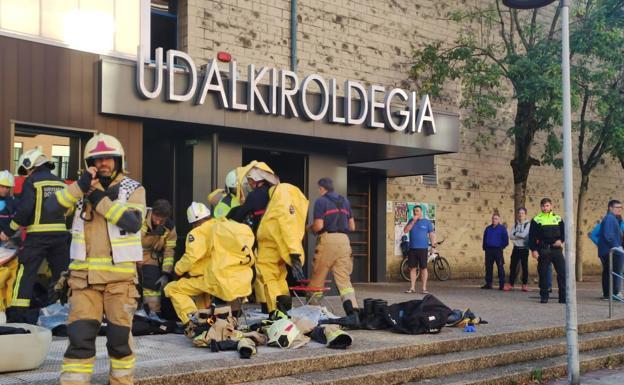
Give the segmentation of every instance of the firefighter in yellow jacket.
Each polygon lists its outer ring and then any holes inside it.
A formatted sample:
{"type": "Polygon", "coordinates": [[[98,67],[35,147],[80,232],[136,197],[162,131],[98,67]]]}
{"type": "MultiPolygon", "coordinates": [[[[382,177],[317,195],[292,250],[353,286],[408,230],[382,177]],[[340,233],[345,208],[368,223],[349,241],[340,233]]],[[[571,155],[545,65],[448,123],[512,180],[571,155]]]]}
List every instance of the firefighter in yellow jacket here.
{"type": "MultiPolygon", "coordinates": [[[[198,311],[197,306],[192,297],[207,294],[204,275],[210,255],[211,245],[211,233],[214,222],[211,218],[210,210],[202,203],[193,202],[187,210],[187,218],[193,229],[187,234],[185,253],[175,265],[174,270],[176,275],[182,278],[167,285],[164,290],[166,296],[171,299],[173,305],[177,315],[189,331],[189,323],[198,311]]],[[[211,306],[208,302],[205,306],[211,306]]]]}
{"type": "Polygon", "coordinates": [[[119,141],[114,137],[103,134],[97,134],[87,142],[84,155],[87,169],[76,182],[57,192],[54,199],[46,201],[50,209],[64,209],[75,207],[72,231],[70,274],[68,282],[70,290],[68,328],[69,345],[64,356],[60,381],[62,385],[83,385],[90,384],[96,357],[95,340],[105,315],[107,322],[107,347],[110,360],[109,385],[124,385],[133,384],[135,361],[131,339],[131,325],[139,294],[136,288],[137,278],[136,264],[142,260],[141,236],[140,231],[145,213],[145,190],[140,184],[124,175],[124,151],[119,141]]]}
{"type": "Polygon", "coordinates": [[[147,305],[151,311],[159,313],[161,309],[160,302],[161,291],[170,280],[173,270],[175,249],[177,238],[175,226],[173,221],[171,204],[167,200],[159,199],[153,203],[152,207],[148,208],[146,218],[141,229],[141,238],[143,249],[143,260],[140,266],[143,303],[147,305]]]}

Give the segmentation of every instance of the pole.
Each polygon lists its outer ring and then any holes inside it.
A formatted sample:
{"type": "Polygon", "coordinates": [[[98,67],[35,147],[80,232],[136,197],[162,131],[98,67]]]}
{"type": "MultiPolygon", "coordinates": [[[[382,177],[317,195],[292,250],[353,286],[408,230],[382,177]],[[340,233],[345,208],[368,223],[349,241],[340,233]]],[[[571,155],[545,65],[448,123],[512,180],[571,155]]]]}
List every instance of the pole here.
{"type": "Polygon", "coordinates": [[[612,318],[613,292],[613,255],[614,251],[612,248],[609,253],[609,296],[608,300],[609,306],[609,319],[612,318]]]}
{"type": "Polygon", "coordinates": [[[576,262],[574,215],[573,210],[573,185],[571,117],[570,72],[569,27],[569,12],[570,0],[561,0],[562,60],[563,119],[563,164],[565,235],[566,288],[566,325],[568,372],[568,381],[570,385],[580,385],[577,317],[576,286],[575,268],[576,262]]]}
{"type": "Polygon", "coordinates": [[[211,190],[215,191],[214,190],[218,188],[218,152],[219,138],[219,134],[216,132],[212,134],[211,143],[211,190]]]}

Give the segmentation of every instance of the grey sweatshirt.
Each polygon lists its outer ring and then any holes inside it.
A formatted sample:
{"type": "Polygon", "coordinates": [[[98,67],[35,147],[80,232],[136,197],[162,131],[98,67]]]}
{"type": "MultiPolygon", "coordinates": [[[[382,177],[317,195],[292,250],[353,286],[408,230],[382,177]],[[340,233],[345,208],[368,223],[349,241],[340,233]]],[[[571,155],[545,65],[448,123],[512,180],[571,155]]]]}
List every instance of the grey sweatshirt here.
{"type": "Polygon", "coordinates": [[[516,222],[515,226],[511,230],[509,239],[513,241],[514,247],[523,248],[528,248],[528,242],[530,226],[530,221],[526,220],[524,223],[516,222]]]}

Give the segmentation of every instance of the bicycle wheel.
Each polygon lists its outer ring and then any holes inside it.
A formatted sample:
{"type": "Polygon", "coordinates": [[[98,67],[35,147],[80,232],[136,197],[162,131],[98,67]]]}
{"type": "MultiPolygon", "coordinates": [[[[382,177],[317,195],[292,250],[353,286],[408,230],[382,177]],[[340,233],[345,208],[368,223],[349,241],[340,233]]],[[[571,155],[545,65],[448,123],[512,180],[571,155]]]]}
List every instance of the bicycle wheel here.
{"type": "Polygon", "coordinates": [[[451,278],[451,272],[450,265],[444,257],[438,256],[433,263],[434,273],[437,279],[441,281],[445,281],[451,278]]]}
{"type": "MultiPolygon", "coordinates": [[[[400,269],[400,273],[402,278],[406,281],[410,282],[410,269],[407,258],[404,258],[401,264],[400,269]]],[[[418,278],[420,274],[420,270],[417,266],[416,271],[416,278],[418,278]]]]}

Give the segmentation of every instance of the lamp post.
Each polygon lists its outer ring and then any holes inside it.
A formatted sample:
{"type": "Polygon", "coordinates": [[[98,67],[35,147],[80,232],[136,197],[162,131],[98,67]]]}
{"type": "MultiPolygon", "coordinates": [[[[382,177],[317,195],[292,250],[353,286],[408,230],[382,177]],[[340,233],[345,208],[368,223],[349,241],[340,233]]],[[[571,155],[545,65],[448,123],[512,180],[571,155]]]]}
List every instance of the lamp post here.
{"type": "MultiPolygon", "coordinates": [[[[570,385],[580,385],[577,316],[575,269],[576,261],[574,217],[573,208],[573,177],[572,154],[571,125],[570,65],[569,34],[569,12],[570,0],[560,0],[561,14],[562,60],[563,121],[563,173],[564,195],[565,238],[566,288],[566,325],[568,372],[568,381],[570,385]]],[[[554,2],[554,0],[503,0],[503,4],[511,8],[522,9],[530,9],[542,7],[554,2]]]]}

